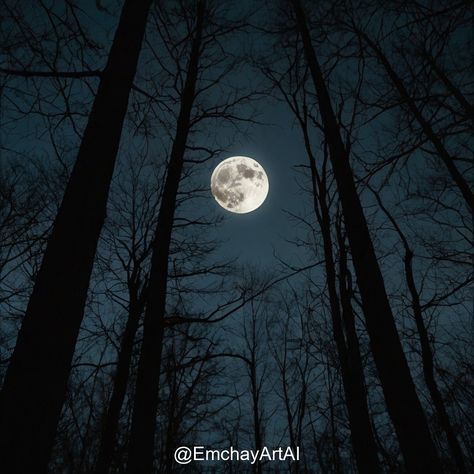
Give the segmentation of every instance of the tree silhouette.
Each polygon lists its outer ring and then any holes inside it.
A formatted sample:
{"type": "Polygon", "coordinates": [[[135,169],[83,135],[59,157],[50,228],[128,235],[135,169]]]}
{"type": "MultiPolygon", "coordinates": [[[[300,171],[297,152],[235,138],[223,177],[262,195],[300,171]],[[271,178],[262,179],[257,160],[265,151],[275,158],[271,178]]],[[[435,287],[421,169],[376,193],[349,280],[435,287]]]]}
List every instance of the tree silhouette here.
{"type": "Polygon", "coordinates": [[[295,12],[298,29],[301,35],[306,58],[314,84],[331,160],[340,198],[359,288],[361,293],[368,331],[371,339],[371,346],[377,366],[389,412],[393,421],[408,468],[412,472],[428,471],[440,472],[436,451],[428,427],[402,348],[386,293],[383,279],[377,261],[348,160],[348,154],[341,138],[338,124],[332,108],[331,102],[311,40],[303,10],[299,1],[295,0],[292,3],[295,12]]]}
{"type": "Polygon", "coordinates": [[[1,472],[69,474],[219,472],[235,474],[277,472],[342,474],[392,472],[467,473],[474,469],[472,266],[472,11],[464,0],[311,2],[304,0],[253,3],[206,0],[63,2],[0,0],[2,11],[0,85],[0,357],[0,468],[1,472]],[[262,162],[271,182],[265,205],[248,215],[229,214],[214,202],[208,183],[214,166],[232,154],[247,154],[262,162]],[[299,448],[300,462],[214,462],[180,465],[173,457],[178,446],[204,446],[215,449],[299,448]]]}
{"type": "Polygon", "coordinates": [[[109,186],[120,141],[121,131],[143,38],[150,1],[145,0],[138,3],[129,1],[125,3],[106,66],[101,73],[99,85],[74,167],[51,233],[43,259],[5,378],[0,401],[0,448],[4,466],[9,472],[46,472],[63,401],[73,353],[82,317],[99,234],[103,224],[109,186]]]}

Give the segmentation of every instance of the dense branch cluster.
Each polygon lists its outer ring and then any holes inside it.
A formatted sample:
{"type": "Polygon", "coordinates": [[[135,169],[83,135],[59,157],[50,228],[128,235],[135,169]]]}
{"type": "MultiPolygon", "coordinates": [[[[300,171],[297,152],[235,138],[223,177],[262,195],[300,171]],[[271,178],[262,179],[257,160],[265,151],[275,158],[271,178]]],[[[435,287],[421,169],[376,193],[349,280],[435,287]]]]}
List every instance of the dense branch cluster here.
{"type": "Polygon", "coordinates": [[[138,474],[185,472],[394,473],[468,473],[474,471],[474,318],[472,314],[473,210],[473,140],[472,9],[466,1],[308,1],[248,2],[123,0],[121,8],[114,2],[2,1],[0,92],[0,380],[0,470],[7,473],[138,474]],[[280,213],[291,233],[285,254],[276,254],[271,268],[250,267],[222,251],[219,230],[224,218],[212,211],[208,181],[212,165],[237,143],[266,127],[257,111],[285,110],[286,126],[292,129],[302,151],[292,177],[298,185],[297,205],[280,213]],[[300,462],[272,463],[176,464],[175,448],[194,445],[246,449],[286,446],[301,450],[300,462]]]}

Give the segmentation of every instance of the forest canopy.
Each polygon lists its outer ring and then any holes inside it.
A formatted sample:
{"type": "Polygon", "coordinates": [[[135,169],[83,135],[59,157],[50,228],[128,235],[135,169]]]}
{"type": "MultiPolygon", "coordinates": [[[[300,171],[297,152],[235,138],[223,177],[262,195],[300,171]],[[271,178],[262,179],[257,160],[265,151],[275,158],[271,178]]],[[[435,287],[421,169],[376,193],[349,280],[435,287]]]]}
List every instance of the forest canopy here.
{"type": "Polygon", "coordinates": [[[474,471],[473,151],[474,92],[472,6],[468,1],[429,0],[257,1],[118,0],[81,2],[74,0],[2,0],[0,93],[0,470],[7,473],[136,474],[196,472],[235,473],[468,473],[474,471]],[[252,156],[266,169],[271,189],[263,206],[248,214],[233,215],[218,206],[209,190],[212,170],[232,155],[252,156]],[[300,461],[178,463],[174,452],[181,446],[249,450],[299,448],[300,461]]]}

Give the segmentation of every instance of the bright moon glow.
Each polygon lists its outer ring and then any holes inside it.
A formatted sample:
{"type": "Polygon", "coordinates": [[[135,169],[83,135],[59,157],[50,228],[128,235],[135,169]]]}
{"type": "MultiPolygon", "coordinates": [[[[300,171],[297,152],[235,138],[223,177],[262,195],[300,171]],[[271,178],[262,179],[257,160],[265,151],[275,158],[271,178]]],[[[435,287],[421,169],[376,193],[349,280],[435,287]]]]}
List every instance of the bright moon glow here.
{"type": "Polygon", "coordinates": [[[219,204],[228,211],[241,214],[253,211],[262,205],[267,196],[269,188],[269,184],[267,176],[262,166],[256,161],[251,158],[243,156],[234,156],[223,161],[216,167],[211,176],[211,190],[214,197],[219,204]]]}

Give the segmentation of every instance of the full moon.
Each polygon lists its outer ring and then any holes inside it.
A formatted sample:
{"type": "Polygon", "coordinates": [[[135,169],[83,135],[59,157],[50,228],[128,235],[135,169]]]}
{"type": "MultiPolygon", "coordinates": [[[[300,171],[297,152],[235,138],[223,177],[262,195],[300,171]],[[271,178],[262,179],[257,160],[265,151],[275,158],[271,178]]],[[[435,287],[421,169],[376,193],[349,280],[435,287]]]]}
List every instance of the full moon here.
{"type": "Polygon", "coordinates": [[[218,204],[230,212],[242,214],[251,212],[260,207],[267,197],[269,186],[268,178],[263,168],[258,162],[251,158],[243,156],[235,156],[224,160],[218,164],[211,176],[211,191],[218,204]]]}

